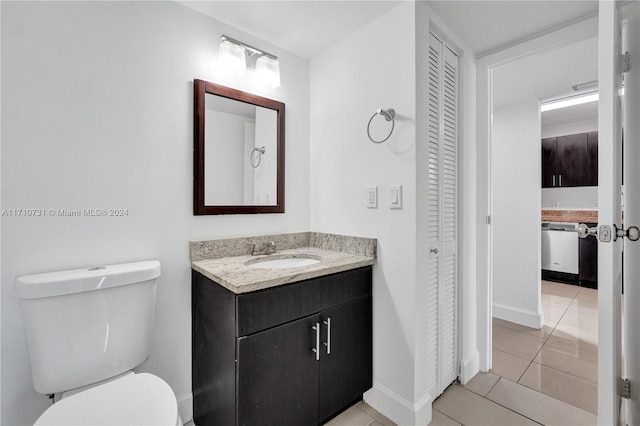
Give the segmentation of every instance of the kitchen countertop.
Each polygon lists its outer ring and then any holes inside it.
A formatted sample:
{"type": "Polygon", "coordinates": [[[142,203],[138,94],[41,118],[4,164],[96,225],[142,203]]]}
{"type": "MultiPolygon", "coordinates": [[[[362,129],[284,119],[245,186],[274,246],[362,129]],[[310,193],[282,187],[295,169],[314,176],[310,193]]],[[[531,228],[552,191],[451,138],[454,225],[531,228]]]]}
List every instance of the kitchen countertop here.
{"type": "Polygon", "coordinates": [[[549,208],[541,210],[541,220],[544,222],[564,222],[587,223],[598,223],[598,213],[597,209],[583,209],[549,208]]]}
{"type": "Polygon", "coordinates": [[[211,279],[236,294],[240,294],[268,288],[353,269],[373,265],[377,259],[373,256],[330,250],[317,247],[299,247],[280,251],[274,254],[257,256],[247,255],[204,259],[191,261],[192,269],[211,279]],[[307,257],[319,260],[316,264],[300,267],[265,269],[252,268],[246,265],[262,260],[272,260],[292,257],[307,257]]]}

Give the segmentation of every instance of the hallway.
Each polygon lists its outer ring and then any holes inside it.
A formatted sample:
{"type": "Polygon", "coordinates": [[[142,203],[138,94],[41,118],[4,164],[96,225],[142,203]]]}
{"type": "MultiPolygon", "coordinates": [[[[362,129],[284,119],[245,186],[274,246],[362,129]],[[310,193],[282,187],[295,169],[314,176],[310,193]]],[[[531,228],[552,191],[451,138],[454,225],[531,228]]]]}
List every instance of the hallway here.
{"type": "Polygon", "coordinates": [[[433,425],[505,425],[528,424],[561,425],[592,425],[597,423],[597,340],[598,336],[597,291],[571,285],[542,281],[542,306],[545,316],[545,325],[540,331],[494,318],[493,323],[493,369],[487,373],[480,373],[466,385],[453,385],[433,403],[433,425]]]}

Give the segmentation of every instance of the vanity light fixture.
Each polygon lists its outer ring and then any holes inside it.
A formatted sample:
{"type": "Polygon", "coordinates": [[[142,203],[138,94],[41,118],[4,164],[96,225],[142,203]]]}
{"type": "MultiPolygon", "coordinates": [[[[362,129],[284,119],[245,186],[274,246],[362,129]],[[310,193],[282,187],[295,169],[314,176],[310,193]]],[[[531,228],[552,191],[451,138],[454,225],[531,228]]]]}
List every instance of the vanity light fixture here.
{"type": "Polygon", "coordinates": [[[587,103],[594,102],[599,100],[599,95],[597,91],[595,92],[591,92],[579,95],[566,97],[552,100],[541,104],[541,112],[549,111],[553,110],[587,103]]]}
{"type": "Polygon", "coordinates": [[[268,84],[272,88],[280,87],[280,64],[276,56],[227,36],[222,34],[219,52],[219,60],[221,65],[224,69],[240,75],[244,74],[246,70],[254,71],[258,79],[268,84]]]}

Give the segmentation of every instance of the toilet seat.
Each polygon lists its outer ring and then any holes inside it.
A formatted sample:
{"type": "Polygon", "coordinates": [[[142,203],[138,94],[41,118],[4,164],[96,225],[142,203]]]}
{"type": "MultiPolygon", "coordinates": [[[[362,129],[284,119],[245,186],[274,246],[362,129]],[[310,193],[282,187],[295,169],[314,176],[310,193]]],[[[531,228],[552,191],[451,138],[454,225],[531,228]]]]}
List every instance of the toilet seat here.
{"type": "Polygon", "coordinates": [[[147,373],[125,375],[119,379],[95,387],[64,398],[47,409],[33,425],[164,425],[171,426],[182,425],[179,416],[175,396],[168,384],[158,377],[147,373]]]}

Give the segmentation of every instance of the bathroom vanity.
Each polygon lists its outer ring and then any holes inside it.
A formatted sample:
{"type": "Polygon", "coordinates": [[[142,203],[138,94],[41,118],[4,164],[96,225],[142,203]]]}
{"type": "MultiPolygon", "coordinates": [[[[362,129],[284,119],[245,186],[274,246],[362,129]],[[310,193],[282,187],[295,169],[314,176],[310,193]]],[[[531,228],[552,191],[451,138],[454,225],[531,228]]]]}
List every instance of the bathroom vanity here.
{"type": "Polygon", "coordinates": [[[376,256],[368,256],[309,246],[280,251],[277,255],[253,257],[248,255],[192,261],[192,369],[194,408],[194,422],[199,425],[319,425],[362,398],[362,394],[372,386],[372,265],[376,256]],[[252,264],[270,260],[275,256],[282,258],[310,257],[320,261],[308,266],[267,269],[256,269],[252,264]]]}

